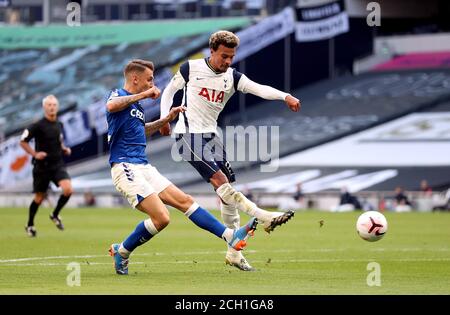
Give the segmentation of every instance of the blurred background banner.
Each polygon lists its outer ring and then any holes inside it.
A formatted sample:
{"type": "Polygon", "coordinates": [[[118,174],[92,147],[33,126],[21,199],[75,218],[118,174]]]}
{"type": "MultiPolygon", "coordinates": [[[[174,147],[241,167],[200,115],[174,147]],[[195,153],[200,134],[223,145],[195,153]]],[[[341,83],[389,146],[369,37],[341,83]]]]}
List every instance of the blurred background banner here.
{"type": "Polygon", "coordinates": [[[316,41],[331,38],[335,36],[349,31],[349,20],[347,12],[345,10],[345,5],[343,0],[333,1],[314,0],[316,1],[299,1],[296,11],[297,15],[297,22],[295,26],[295,30],[296,40],[300,42],[316,41]]]}
{"type": "Polygon", "coordinates": [[[98,102],[91,105],[87,110],[89,117],[90,126],[93,127],[96,132],[97,135],[101,135],[107,133],[108,129],[107,123],[106,120],[106,114],[105,103],[103,100],[98,102]]]}
{"type": "Polygon", "coordinates": [[[246,58],[256,52],[261,50],[270,45],[285,37],[294,31],[295,19],[295,11],[289,7],[279,13],[264,19],[260,22],[237,33],[237,35],[240,39],[240,44],[235,58],[234,59],[234,64],[246,58]]]}
{"type": "MultiPolygon", "coordinates": [[[[20,136],[16,136],[10,138],[4,142],[0,143],[0,189],[6,187],[10,186],[14,186],[17,182],[31,177],[32,166],[30,162],[32,158],[19,146],[20,136]]],[[[29,143],[33,146],[34,141],[29,143]]]]}
{"type": "Polygon", "coordinates": [[[10,5],[10,0],[0,0],[0,7],[6,7],[10,5]]]}
{"type": "Polygon", "coordinates": [[[90,126],[89,127],[88,115],[86,111],[79,111],[75,112],[70,112],[63,115],[58,119],[63,123],[64,131],[64,141],[67,147],[71,147],[82,143],[90,139],[92,132],[90,126]]]}

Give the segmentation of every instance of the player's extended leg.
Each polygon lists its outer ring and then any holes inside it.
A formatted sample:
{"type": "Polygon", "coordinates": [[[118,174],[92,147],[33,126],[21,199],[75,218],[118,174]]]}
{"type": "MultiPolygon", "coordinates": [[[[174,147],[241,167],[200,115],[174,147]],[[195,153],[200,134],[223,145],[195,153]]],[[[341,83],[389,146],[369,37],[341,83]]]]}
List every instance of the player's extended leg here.
{"type": "Polygon", "coordinates": [[[257,224],[257,220],[253,218],[244,226],[241,228],[238,226],[231,228],[226,227],[206,210],[198,205],[191,196],[185,193],[173,184],[171,184],[160,193],[159,196],[164,203],[180,210],[195,224],[201,228],[208,231],[227,242],[229,246],[238,251],[242,250],[246,245],[246,241],[249,236],[253,234],[257,224]]]}
{"type": "Polygon", "coordinates": [[[117,274],[124,275],[128,274],[128,259],[131,253],[139,246],[147,242],[158,233],[164,229],[170,222],[169,212],[156,193],[152,193],[152,194],[143,199],[140,203],[136,205],[137,209],[147,214],[149,218],[139,223],[131,234],[120,244],[112,244],[109,251],[111,256],[114,258],[114,264],[117,274]]]}
{"type": "Polygon", "coordinates": [[[34,226],[34,219],[39,207],[42,203],[46,197],[46,193],[42,192],[36,192],[32,202],[31,203],[29,207],[29,213],[27,225],[25,228],[27,235],[31,237],[35,237],[37,234],[37,232],[34,226]]]}
{"type": "MultiPolygon", "coordinates": [[[[225,263],[229,265],[233,266],[243,271],[252,271],[257,270],[252,267],[242,253],[242,252],[234,250],[232,247],[228,246],[225,258],[225,263]]],[[[235,204],[227,204],[221,200],[221,216],[226,226],[230,228],[233,228],[240,225],[240,216],[235,204]]],[[[212,176],[210,180],[213,182],[213,186],[220,180],[226,182],[229,180],[234,180],[234,175],[228,162],[226,162],[225,153],[223,153],[223,157],[218,164],[223,171],[212,176]],[[226,172],[223,174],[221,173],[226,172]]]]}
{"type": "Polygon", "coordinates": [[[123,275],[128,274],[128,259],[132,251],[148,241],[168,225],[170,220],[169,212],[156,193],[160,192],[147,180],[146,175],[147,170],[150,166],[126,163],[118,163],[113,165],[111,172],[112,177],[115,188],[126,198],[131,206],[147,214],[149,218],[139,223],[131,234],[120,244],[112,244],[109,250],[111,256],[113,257],[116,273],[123,275]]]}
{"type": "MultiPolygon", "coordinates": [[[[244,256],[241,251],[237,251],[229,245],[227,251],[225,258],[225,263],[229,265],[233,266],[243,271],[253,271],[257,269],[253,268],[244,256]]],[[[221,201],[221,216],[224,223],[228,228],[235,228],[240,226],[240,217],[237,209],[235,205],[228,205],[221,201]]]]}
{"type": "Polygon", "coordinates": [[[206,181],[211,183],[219,196],[226,204],[233,205],[242,211],[253,217],[257,218],[259,222],[264,224],[264,230],[269,233],[278,226],[287,222],[294,214],[293,210],[285,213],[277,212],[270,212],[259,208],[242,194],[234,189],[229,182],[234,182],[234,175],[227,159],[224,147],[219,138],[213,134],[178,134],[176,142],[179,153],[183,159],[193,166],[206,181]]]}
{"type": "MultiPolygon", "coordinates": [[[[227,160],[226,152],[222,143],[218,137],[214,137],[211,148],[211,153],[213,154],[215,162],[222,172],[217,174],[214,178],[214,173],[210,176],[209,181],[214,180],[216,185],[218,179],[222,181],[231,183],[235,181],[235,174],[230,164],[227,160]]],[[[228,246],[225,258],[225,263],[235,267],[243,271],[253,271],[257,270],[251,266],[241,251],[237,251],[231,247],[228,246]]],[[[226,226],[230,228],[240,225],[240,216],[235,204],[227,204],[221,199],[221,216],[226,226]]]]}
{"type": "Polygon", "coordinates": [[[282,212],[272,212],[261,209],[254,203],[246,198],[241,192],[235,190],[233,186],[229,183],[227,178],[222,171],[217,171],[210,179],[211,184],[212,184],[221,200],[230,205],[234,205],[238,209],[253,217],[256,217],[263,225],[265,231],[269,233],[275,229],[278,226],[287,222],[294,215],[294,211],[282,212]]]}
{"type": "Polygon", "coordinates": [[[59,214],[61,210],[66,204],[70,198],[73,192],[71,181],[70,179],[63,179],[58,182],[58,186],[62,189],[62,193],[58,200],[57,204],[52,214],[50,214],[50,220],[52,220],[55,224],[58,229],[63,230],[64,230],[64,226],[60,217],[59,218],[59,214]]]}

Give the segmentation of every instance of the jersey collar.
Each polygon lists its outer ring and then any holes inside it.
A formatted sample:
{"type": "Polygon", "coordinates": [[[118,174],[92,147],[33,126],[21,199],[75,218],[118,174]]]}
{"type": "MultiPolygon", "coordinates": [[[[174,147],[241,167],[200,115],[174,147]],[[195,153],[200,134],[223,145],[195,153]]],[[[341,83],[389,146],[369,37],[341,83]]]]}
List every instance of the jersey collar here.
{"type": "Polygon", "coordinates": [[[125,89],[123,88],[121,89],[128,95],[132,95],[132,93],[131,93],[125,89]]]}
{"type": "Polygon", "coordinates": [[[223,72],[219,72],[215,70],[212,66],[209,61],[209,58],[204,58],[205,61],[207,65],[211,70],[212,71],[216,74],[220,74],[223,72]]]}

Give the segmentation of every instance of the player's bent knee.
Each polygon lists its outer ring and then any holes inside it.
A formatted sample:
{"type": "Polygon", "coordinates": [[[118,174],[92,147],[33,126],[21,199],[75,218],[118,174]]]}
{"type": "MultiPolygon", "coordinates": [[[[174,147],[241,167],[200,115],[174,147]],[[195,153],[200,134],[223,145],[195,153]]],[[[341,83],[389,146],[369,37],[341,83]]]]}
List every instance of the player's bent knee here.
{"type": "Polygon", "coordinates": [[[63,195],[67,197],[71,196],[73,194],[73,190],[70,186],[70,188],[63,189],[63,195]]]}
{"type": "Polygon", "coordinates": [[[168,214],[163,214],[157,218],[156,222],[154,222],[156,228],[160,231],[169,225],[170,221],[170,218],[168,214]]]}
{"type": "Polygon", "coordinates": [[[42,194],[37,194],[36,196],[35,194],[34,201],[36,204],[41,205],[45,198],[45,194],[41,195],[42,194]]]}

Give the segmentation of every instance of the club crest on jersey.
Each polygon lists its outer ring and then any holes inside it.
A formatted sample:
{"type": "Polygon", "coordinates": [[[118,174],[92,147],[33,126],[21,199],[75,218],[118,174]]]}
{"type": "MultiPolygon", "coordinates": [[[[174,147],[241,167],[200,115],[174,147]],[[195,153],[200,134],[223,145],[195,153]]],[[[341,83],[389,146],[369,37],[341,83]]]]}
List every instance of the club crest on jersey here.
{"type": "Polygon", "coordinates": [[[144,114],[140,111],[134,108],[132,110],[131,108],[130,115],[133,117],[135,117],[143,121],[144,123],[144,114]]]}
{"type": "Polygon", "coordinates": [[[197,94],[205,98],[210,102],[221,103],[223,103],[224,99],[224,91],[209,90],[205,88],[202,88],[199,94],[197,94]]]}

